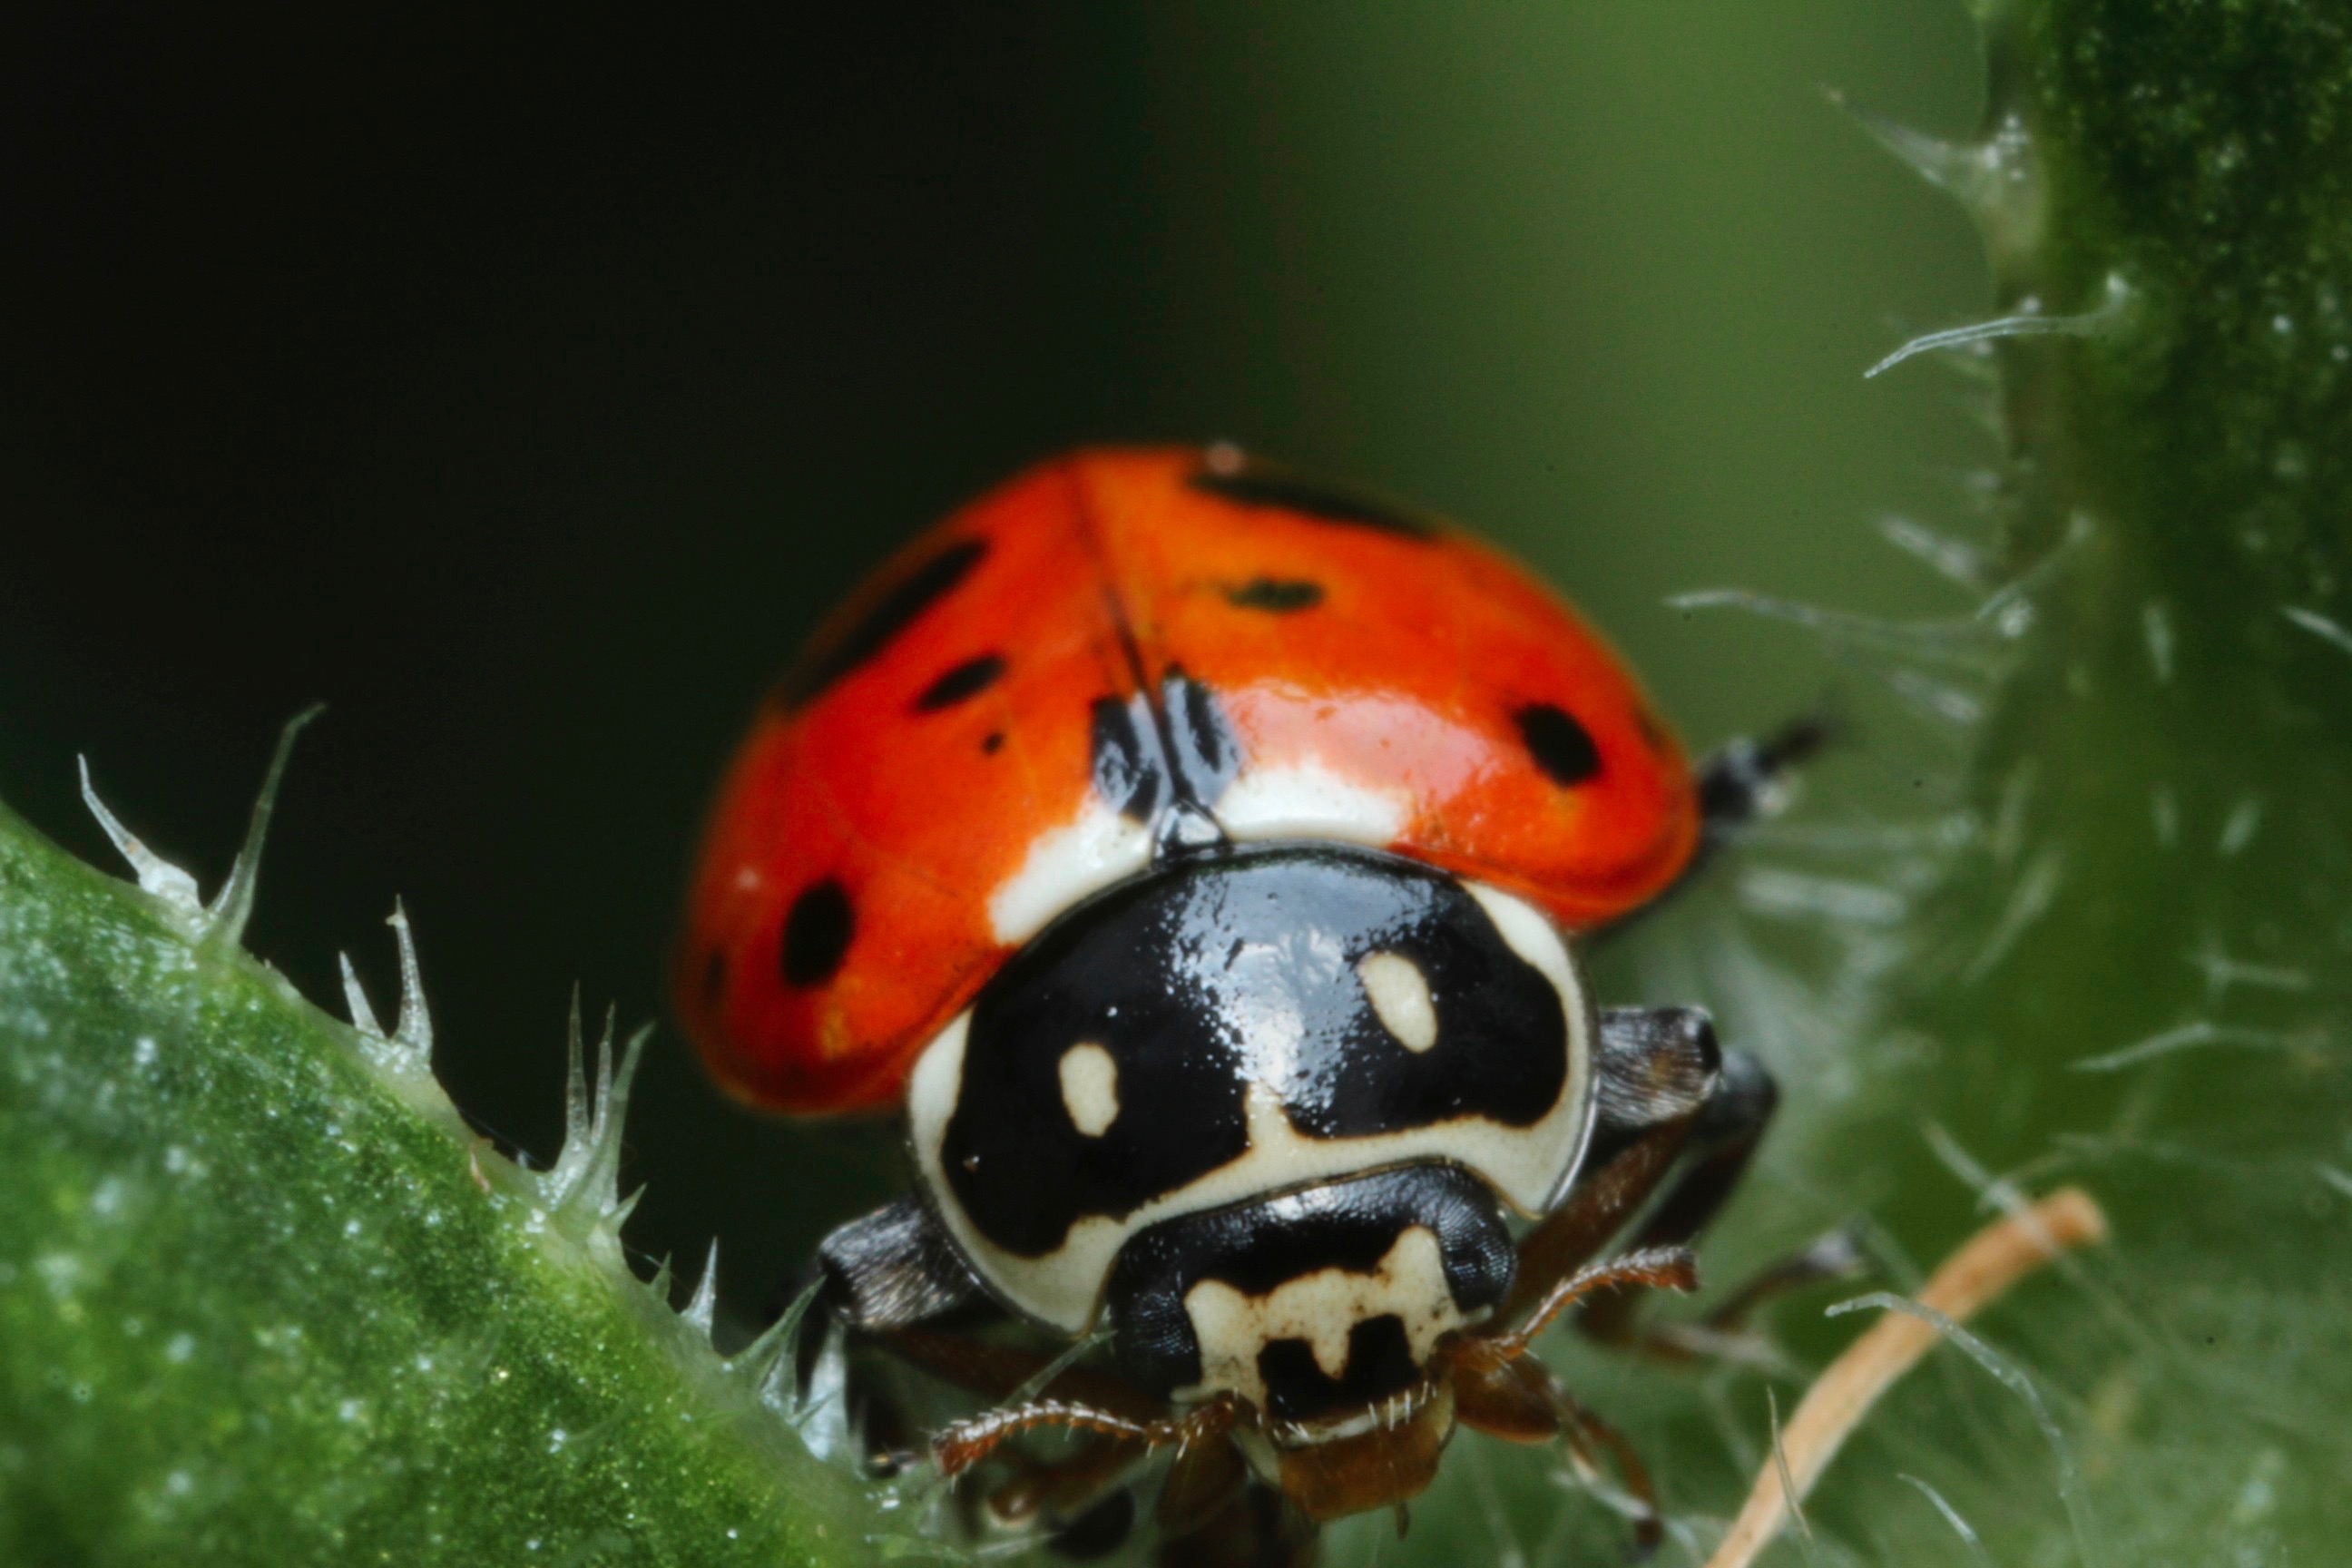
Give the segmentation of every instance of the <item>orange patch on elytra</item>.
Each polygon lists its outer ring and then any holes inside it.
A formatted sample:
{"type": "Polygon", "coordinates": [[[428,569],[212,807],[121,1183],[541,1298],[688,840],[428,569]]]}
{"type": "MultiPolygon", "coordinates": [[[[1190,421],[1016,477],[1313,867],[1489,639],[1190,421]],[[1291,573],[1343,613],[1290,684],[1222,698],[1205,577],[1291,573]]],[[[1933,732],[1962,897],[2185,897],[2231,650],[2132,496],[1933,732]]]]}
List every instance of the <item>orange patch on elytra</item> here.
{"type": "Polygon", "coordinates": [[[1451,531],[1424,535],[1283,506],[1245,504],[1191,486],[1205,458],[1194,449],[1085,452],[1033,468],[915,540],[814,640],[814,673],[786,684],[802,700],[764,706],[730,770],[706,829],[677,964],[677,1006],[712,1072],[751,1102],[796,1113],[883,1109],[896,1102],[914,1057],[1008,957],[989,906],[1045,835],[1070,826],[1093,805],[1092,708],[1181,669],[1214,694],[1243,745],[1242,779],[1295,770],[1394,816],[1390,848],[1515,892],[1572,929],[1605,921],[1655,895],[1689,860],[1698,819],[1687,763],[1613,652],[1561,603],[1505,558],[1451,531]],[[854,931],[827,979],[792,984],[781,951],[792,900],[826,879],[845,891],[854,931]],[[1564,787],[1536,763],[1514,714],[1537,703],[1558,706],[1590,734],[1601,765],[1590,781],[1564,787]],[[944,674],[989,668],[953,701],[937,700],[944,674]],[[723,955],[716,987],[702,984],[712,953],[723,955]]]}

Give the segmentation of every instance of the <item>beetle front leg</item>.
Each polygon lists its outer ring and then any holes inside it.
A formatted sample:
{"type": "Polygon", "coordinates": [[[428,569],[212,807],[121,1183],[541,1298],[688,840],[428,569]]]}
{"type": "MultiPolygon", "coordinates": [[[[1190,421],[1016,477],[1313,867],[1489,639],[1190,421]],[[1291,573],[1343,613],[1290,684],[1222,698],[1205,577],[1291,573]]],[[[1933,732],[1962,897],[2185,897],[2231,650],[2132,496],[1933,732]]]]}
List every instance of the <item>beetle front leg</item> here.
{"type": "Polygon", "coordinates": [[[927,1205],[910,1195],[835,1228],[818,1245],[817,1258],[827,1308],[849,1328],[861,1332],[884,1332],[939,1320],[981,1298],[978,1282],[927,1205]]]}
{"type": "MultiPolygon", "coordinates": [[[[1531,1310],[1552,1287],[1579,1269],[1637,1214],[1649,1211],[1627,1243],[1632,1251],[1679,1247],[1695,1240],[1738,1188],[1778,1104],[1778,1088],[1761,1064],[1744,1053],[1720,1051],[1708,1017],[1695,1008],[1611,1009],[1602,1013],[1596,1064],[1598,1114],[1586,1175],[1521,1244],[1518,1274],[1501,1320],[1517,1320],[1531,1310]]],[[[1853,1270],[1860,1260],[1849,1239],[1835,1234],[1772,1268],[1731,1297],[1710,1328],[1722,1332],[1769,1294],[1853,1270]]],[[[1643,1335],[1634,1324],[1643,1289],[1632,1287],[1596,1300],[1578,1315],[1579,1326],[1593,1337],[1680,1357],[1692,1352],[1669,1336],[1643,1335]]]]}
{"type": "Polygon", "coordinates": [[[1522,1321],[1557,1285],[1588,1263],[1652,1196],[1672,1171],[1702,1108],[1714,1089],[1721,1060],[1710,1021],[1699,1009],[1612,1009],[1602,1012],[1595,1066],[1597,1120],[1583,1173],[1559,1204],[1520,1242],[1514,1284],[1495,1322],[1506,1327],[1522,1321]]]}
{"type": "MultiPolygon", "coordinates": [[[[1778,1087],[1760,1063],[1743,1052],[1724,1053],[1705,1100],[1687,1125],[1679,1154],[1680,1173],[1635,1231],[1630,1245],[1636,1248],[1685,1245],[1695,1239],[1730,1197],[1748,1169],[1778,1103],[1778,1087]]],[[[1605,1342],[1623,1343],[1637,1338],[1633,1321],[1642,1292],[1627,1289],[1595,1300],[1580,1314],[1579,1324],[1588,1333],[1605,1342]]]]}
{"type": "MultiPolygon", "coordinates": [[[[1597,1145],[1633,1136],[1644,1126],[1682,1124],[1675,1161],[1681,1171],[1630,1240],[1634,1249],[1685,1245],[1695,1241],[1738,1189],[1779,1104],[1778,1085],[1757,1059],[1742,1052],[1717,1052],[1704,1016],[1685,1009],[1613,1010],[1602,1016],[1601,1107],[1597,1145]],[[1702,1058],[1712,1059],[1715,1068],[1691,1110],[1693,1070],[1702,1058]]],[[[1706,1340],[1736,1333],[1752,1310],[1772,1297],[1810,1284],[1858,1273],[1865,1264],[1851,1229],[1840,1229],[1771,1264],[1727,1296],[1694,1334],[1672,1328],[1644,1332],[1635,1321],[1643,1292],[1631,1289],[1596,1299],[1578,1316],[1579,1328],[1595,1339],[1678,1358],[1696,1353],[1706,1340]]]]}
{"type": "Polygon", "coordinates": [[[1196,1528],[1162,1537],[1152,1558],[1154,1568],[1307,1568],[1318,1559],[1319,1528],[1285,1500],[1279,1489],[1252,1478],[1236,1489],[1220,1510],[1196,1528]]]}

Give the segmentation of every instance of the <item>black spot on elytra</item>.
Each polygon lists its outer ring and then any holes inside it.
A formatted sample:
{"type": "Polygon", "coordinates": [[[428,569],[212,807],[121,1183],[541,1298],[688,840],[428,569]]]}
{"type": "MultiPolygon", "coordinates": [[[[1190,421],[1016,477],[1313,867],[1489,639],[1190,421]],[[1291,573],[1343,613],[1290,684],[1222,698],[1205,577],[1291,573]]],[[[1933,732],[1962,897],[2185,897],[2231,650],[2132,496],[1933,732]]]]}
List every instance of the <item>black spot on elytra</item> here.
{"type": "Polygon", "coordinates": [[[803,705],[848,674],[875,658],[937,602],[954,590],[983,559],[989,546],[984,539],[967,539],[954,542],[918,564],[882,592],[862,616],[828,642],[811,649],[780,684],[776,698],[788,708],[803,705]]]}
{"type": "Polygon", "coordinates": [[[1306,476],[1287,468],[1253,458],[1242,458],[1238,463],[1202,467],[1187,480],[1190,489],[1244,506],[1284,509],[1326,522],[1362,528],[1415,540],[1433,540],[1439,531],[1430,518],[1391,500],[1306,476]]]}
{"type": "Polygon", "coordinates": [[[1002,730],[989,732],[982,741],[981,745],[983,754],[995,755],[1004,743],[1005,737],[1002,730]]]}
{"type": "Polygon", "coordinates": [[[1324,590],[1319,584],[1307,580],[1276,579],[1262,576],[1224,589],[1224,598],[1234,607],[1276,614],[1288,614],[1312,608],[1323,602],[1324,590]]]}
{"type": "Polygon", "coordinates": [[[1588,782],[1601,772],[1601,761],[1598,749],[1588,731],[1577,719],[1555,705],[1538,702],[1520,708],[1515,716],[1527,748],[1538,767],[1558,784],[1570,787],[1588,782]]]}
{"type": "Polygon", "coordinates": [[[847,895],[838,881],[828,878],[808,887],[794,900],[784,924],[779,963],[783,980],[794,987],[806,988],[828,982],[839,969],[855,932],[854,910],[847,895]]]}
{"type": "Polygon", "coordinates": [[[1003,657],[991,653],[965,660],[940,675],[916,698],[912,706],[916,712],[934,712],[958,705],[982,691],[1001,679],[1007,668],[1003,657]]]}
{"type": "Polygon", "coordinates": [[[714,948],[707,954],[701,979],[701,992],[706,1005],[715,1005],[720,998],[724,989],[727,974],[727,962],[725,952],[714,948]]]}

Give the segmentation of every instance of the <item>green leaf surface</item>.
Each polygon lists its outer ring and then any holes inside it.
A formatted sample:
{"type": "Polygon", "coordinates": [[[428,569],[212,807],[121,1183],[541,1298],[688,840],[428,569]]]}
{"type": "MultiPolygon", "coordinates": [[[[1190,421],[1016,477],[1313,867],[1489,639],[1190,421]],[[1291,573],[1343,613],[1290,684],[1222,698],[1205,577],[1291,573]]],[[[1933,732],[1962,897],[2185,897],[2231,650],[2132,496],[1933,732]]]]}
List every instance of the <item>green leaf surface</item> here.
{"type": "Polygon", "coordinates": [[[427,1074],[395,1047],[326,1017],[229,943],[195,935],[187,911],[83,866],[0,810],[0,1558],[11,1563],[723,1563],[809,1564],[870,1560],[874,1509],[844,1477],[810,1456],[747,1360],[731,1371],[624,1263],[611,1185],[619,1107],[551,1173],[523,1172],[472,1135],[427,1074]]]}

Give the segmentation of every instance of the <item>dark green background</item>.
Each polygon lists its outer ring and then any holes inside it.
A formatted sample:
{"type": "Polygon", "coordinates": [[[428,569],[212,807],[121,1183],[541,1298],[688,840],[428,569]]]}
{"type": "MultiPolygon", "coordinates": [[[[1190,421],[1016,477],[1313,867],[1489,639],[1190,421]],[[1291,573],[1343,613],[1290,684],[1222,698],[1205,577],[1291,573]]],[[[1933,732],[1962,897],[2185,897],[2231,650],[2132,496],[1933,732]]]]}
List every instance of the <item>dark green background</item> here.
{"type": "MultiPolygon", "coordinates": [[[[1958,513],[1958,474],[1988,455],[1950,379],[1917,366],[1866,384],[1859,372],[1908,331],[1981,313],[1983,271],[1965,220],[1822,102],[1821,85],[1934,130],[1969,130],[1979,72],[1958,0],[1589,0],[1473,12],[1455,6],[843,8],[706,29],[648,13],[628,26],[352,5],[316,15],[74,4],[17,13],[0,48],[0,450],[10,489],[0,591],[0,794],[87,854],[104,847],[71,796],[77,750],[132,826],[214,879],[224,867],[277,722],[313,697],[334,706],[301,745],[268,867],[251,945],[321,1000],[347,947],[389,1003],[392,894],[416,917],[446,1082],[479,1122],[544,1158],[556,1144],[566,991],[656,1016],[660,958],[701,800],[754,697],[820,611],[899,538],[1014,467],[1076,441],[1222,437],[1426,500],[1528,554],[1610,627],[1698,743],[1811,702],[1830,676],[1809,643],[1749,618],[1667,610],[1671,592],[1734,584],[1875,613],[1948,612],[1961,604],[1874,539],[1878,512],[1958,513]]],[[[633,1126],[641,1247],[692,1255],[723,1230],[744,1298],[892,1175],[886,1139],[772,1125],[718,1100],[665,1025],[633,1126]]],[[[1901,793],[1864,731],[1844,784],[1901,793]]]]}

